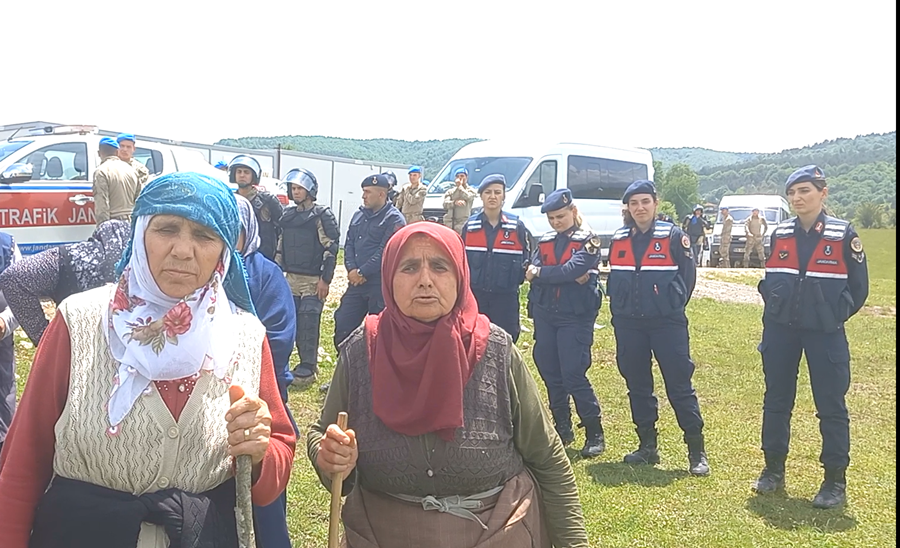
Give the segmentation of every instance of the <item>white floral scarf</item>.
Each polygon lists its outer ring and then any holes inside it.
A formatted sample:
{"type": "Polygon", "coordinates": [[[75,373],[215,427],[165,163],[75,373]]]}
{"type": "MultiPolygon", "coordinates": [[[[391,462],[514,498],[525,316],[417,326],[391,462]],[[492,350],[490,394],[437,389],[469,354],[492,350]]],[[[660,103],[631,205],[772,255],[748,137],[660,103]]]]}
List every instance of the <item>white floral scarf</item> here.
{"type": "Polygon", "coordinates": [[[152,381],[174,380],[198,374],[202,370],[209,370],[219,378],[223,378],[236,347],[233,336],[228,336],[235,309],[226,296],[222,282],[228,270],[230,253],[226,250],[209,283],[181,300],[166,296],[159,288],[150,271],[144,244],[144,236],[151,216],[141,216],[136,221],[133,240],[133,253],[119,280],[113,297],[104,315],[104,324],[112,356],[120,363],[114,379],[108,409],[109,422],[114,428],[127,416],[137,399],[149,386],[152,381]]]}

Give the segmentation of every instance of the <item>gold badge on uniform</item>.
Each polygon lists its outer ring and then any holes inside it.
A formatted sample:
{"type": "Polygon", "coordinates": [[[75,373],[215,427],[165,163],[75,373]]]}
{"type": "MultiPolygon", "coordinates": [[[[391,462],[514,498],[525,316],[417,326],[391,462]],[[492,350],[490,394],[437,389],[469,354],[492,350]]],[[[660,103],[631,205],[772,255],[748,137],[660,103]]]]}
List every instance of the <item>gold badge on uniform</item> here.
{"type": "Polygon", "coordinates": [[[683,235],[682,238],[682,244],[685,249],[690,249],[690,241],[687,235],[683,235]]]}
{"type": "Polygon", "coordinates": [[[591,236],[585,244],[585,250],[589,253],[593,255],[597,254],[601,248],[601,239],[597,236],[591,236]]]}
{"type": "Polygon", "coordinates": [[[565,194],[562,195],[562,200],[563,204],[567,204],[569,203],[569,199],[567,195],[565,194]]]}
{"type": "Polygon", "coordinates": [[[784,260],[788,258],[789,254],[790,253],[786,250],[779,250],[778,255],[778,256],[780,260],[784,260]]]}
{"type": "Polygon", "coordinates": [[[863,248],[861,241],[859,237],[855,237],[851,240],[850,245],[850,247],[852,251],[858,253],[862,252],[863,248]]]}

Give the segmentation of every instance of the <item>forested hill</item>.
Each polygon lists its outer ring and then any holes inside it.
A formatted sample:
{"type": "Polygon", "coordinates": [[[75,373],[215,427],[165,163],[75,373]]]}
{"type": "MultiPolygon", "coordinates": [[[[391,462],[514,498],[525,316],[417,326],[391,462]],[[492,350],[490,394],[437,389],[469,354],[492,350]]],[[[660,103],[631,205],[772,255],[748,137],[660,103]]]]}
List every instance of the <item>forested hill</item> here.
{"type": "MultiPolygon", "coordinates": [[[[806,147],[769,154],[722,152],[701,148],[650,148],[654,159],[667,169],[676,164],[685,164],[699,175],[698,197],[715,204],[723,194],[742,193],[780,193],[787,176],[797,167],[815,163],[825,170],[830,190],[829,204],[836,213],[852,219],[858,207],[864,203],[892,209],[896,208],[896,132],[830,140],[806,147]]],[[[462,147],[479,139],[454,139],[423,141],[406,141],[391,139],[360,140],[318,136],[283,136],[279,137],[248,137],[220,140],[217,144],[251,148],[276,148],[279,144],[284,148],[310,153],[365,160],[422,165],[427,179],[431,177],[462,147]]]]}
{"type": "Polygon", "coordinates": [[[428,179],[433,175],[462,147],[480,139],[453,139],[422,141],[407,141],[391,139],[376,139],[364,140],[317,136],[297,136],[274,137],[245,137],[234,139],[222,139],[215,144],[248,148],[274,149],[280,144],[285,149],[309,153],[347,158],[422,166],[428,179]]]}

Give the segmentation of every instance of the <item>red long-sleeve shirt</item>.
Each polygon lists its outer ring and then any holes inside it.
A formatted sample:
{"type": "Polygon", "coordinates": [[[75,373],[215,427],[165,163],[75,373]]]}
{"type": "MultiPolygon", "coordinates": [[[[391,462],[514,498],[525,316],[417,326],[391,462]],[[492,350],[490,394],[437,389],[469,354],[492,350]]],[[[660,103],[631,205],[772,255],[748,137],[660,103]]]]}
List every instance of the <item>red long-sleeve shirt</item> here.
{"type": "MultiPolygon", "coordinates": [[[[71,347],[68,326],[58,313],[45,332],[37,351],[27,384],[0,455],[0,544],[5,548],[27,548],[36,507],[52,477],[55,442],[54,428],[66,404],[69,385],[71,347]]],[[[269,504],[285,489],[289,479],[296,441],[295,434],[280,397],[268,342],[263,342],[259,398],[267,402],[272,418],[270,442],[257,479],[252,488],[253,503],[259,505],[269,504]]],[[[188,400],[189,392],[159,389],[159,393],[176,420],[188,400]]]]}

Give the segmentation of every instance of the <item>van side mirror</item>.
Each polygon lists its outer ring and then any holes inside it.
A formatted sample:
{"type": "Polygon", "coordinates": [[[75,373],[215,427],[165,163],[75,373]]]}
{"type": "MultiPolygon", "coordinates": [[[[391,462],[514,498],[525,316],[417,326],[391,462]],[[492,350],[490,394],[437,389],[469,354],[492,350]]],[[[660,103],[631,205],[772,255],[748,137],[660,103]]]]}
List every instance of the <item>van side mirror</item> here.
{"type": "Polygon", "coordinates": [[[32,164],[26,163],[15,163],[10,165],[0,173],[0,183],[10,184],[20,182],[31,181],[33,174],[33,168],[32,164]]]}
{"type": "Polygon", "coordinates": [[[532,207],[541,205],[544,200],[544,191],[541,183],[535,183],[530,186],[527,194],[522,194],[514,207],[532,207]]]}

